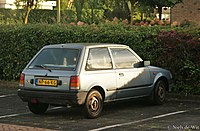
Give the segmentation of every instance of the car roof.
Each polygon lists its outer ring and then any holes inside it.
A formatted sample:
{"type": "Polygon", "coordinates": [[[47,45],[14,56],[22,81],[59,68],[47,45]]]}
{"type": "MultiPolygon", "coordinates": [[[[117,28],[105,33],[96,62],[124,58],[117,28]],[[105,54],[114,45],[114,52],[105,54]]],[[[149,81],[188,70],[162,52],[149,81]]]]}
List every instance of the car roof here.
{"type": "Polygon", "coordinates": [[[48,45],[43,48],[85,48],[90,47],[88,48],[95,47],[129,47],[126,45],[120,44],[116,44],[102,43],[68,43],[64,44],[60,44],[48,45]]]}

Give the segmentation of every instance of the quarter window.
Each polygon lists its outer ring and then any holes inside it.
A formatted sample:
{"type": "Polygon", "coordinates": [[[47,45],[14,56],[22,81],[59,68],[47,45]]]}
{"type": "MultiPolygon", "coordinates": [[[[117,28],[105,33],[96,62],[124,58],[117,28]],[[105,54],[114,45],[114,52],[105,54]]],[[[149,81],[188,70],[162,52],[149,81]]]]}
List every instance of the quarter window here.
{"type": "Polygon", "coordinates": [[[99,70],[112,69],[112,64],[110,56],[107,48],[93,48],[89,50],[89,54],[86,65],[86,70],[99,70]]]}
{"type": "Polygon", "coordinates": [[[125,48],[111,48],[111,52],[113,57],[116,68],[132,68],[137,66],[139,62],[139,61],[135,55],[129,50],[125,48]]]}

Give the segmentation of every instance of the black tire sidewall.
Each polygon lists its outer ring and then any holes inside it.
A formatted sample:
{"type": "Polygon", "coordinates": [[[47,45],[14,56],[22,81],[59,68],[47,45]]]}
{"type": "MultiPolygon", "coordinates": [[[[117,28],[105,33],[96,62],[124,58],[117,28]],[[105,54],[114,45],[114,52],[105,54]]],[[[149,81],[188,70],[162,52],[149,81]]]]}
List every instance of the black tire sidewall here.
{"type": "Polygon", "coordinates": [[[40,103],[30,103],[29,101],[28,106],[30,111],[35,114],[42,114],[46,112],[48,108],[49,105],[48,104],[40,103]]]}

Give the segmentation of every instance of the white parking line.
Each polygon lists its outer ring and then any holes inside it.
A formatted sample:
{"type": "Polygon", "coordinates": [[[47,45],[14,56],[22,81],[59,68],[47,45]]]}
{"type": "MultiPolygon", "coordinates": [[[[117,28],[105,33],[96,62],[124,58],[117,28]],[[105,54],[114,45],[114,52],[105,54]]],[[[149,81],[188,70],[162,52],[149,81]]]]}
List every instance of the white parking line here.
{"type": "Polygon", "coordinates": [[[8,94],[6,95],[1,95],[0,98],[3,98],[12,96],[16,96],[18,94],[8,94]]]}
{"type": "Polygon", "coordinates": [[[11,117],[19,116],[29,114],[32,112],[27,112],[25,113],[13,114],[1,116],[0,115],[0,119],[11,117]]]}
{"type": "Polygon", "coordinates": [[[182,111],[173,112],[169,113],[160,115],[151,117],[149,118],[147,118],[135,121],[124,123],[117,124],[108,126],[102,127],[96,129],[88,130],[91,131],[99,131],[108,129],[118,127],[125,126],[138,123],[147,121],[151,120],[165,117],[174,115],[184,113],[190,111],[188,110],[184,110],[182,111]]]}
{"type": "MultiPolygon", "coordinates": [[[[0,116],[0,119],[11,117],[14,117],[24,115],[31,114],[31,112],[28,112],[24,113],[12,114],[8,115],[0,116]]],[[[64,107],[55,107],[48,110],[54,110],[59,109],[64,107]]]]}

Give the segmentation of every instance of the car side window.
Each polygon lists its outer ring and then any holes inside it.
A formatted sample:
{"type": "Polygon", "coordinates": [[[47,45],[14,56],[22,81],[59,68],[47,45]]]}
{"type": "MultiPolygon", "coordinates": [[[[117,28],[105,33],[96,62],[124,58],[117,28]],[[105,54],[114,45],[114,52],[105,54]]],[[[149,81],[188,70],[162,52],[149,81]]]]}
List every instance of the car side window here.
{"type": "Polygon", "coordinates": [[[121,68],[131,68],[136,67],[136,66],[139,62],[139,60],[137,58],[129,49],[125,48],[111,48],[111,52],[113,57],[116,68],[120,69],[121,68]]]}
{"type": "Polygon", "coordinates": [[[86,66],[86,70],[99,70],[112,69],[112,63],[111,58],[109,54],[109,52],[107,48],[93,48],[89,50],[88,58],[87,61],[86,66]]]}

